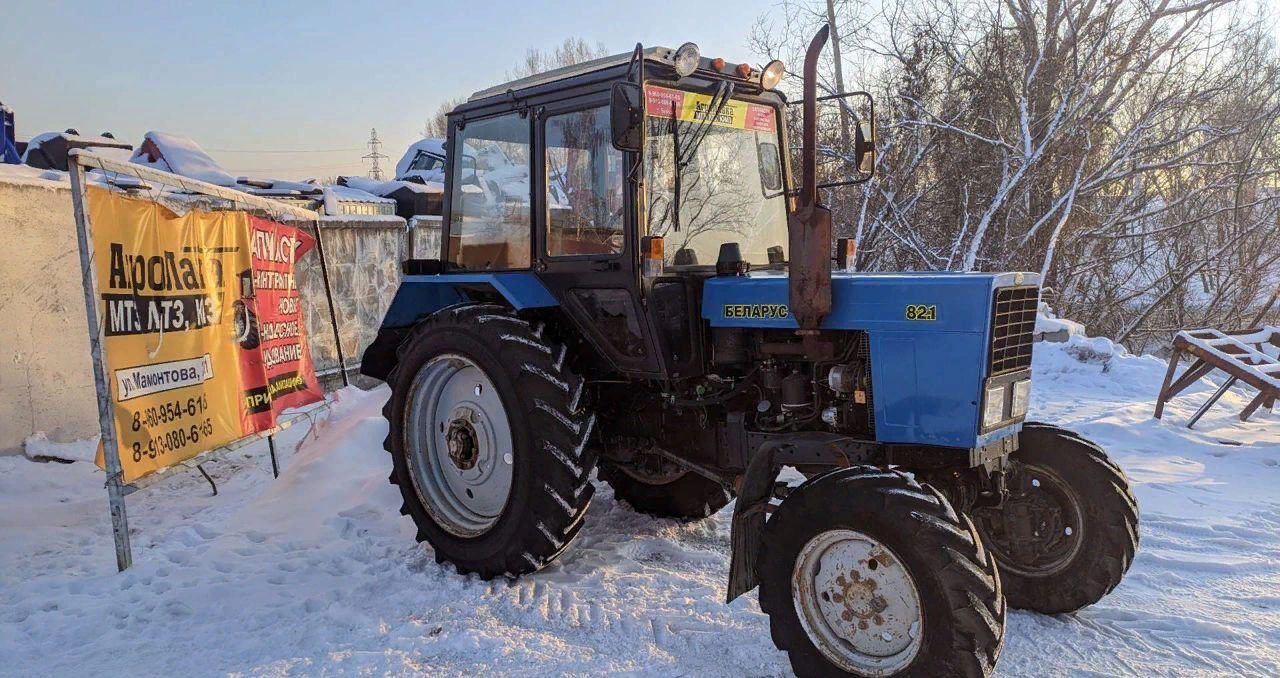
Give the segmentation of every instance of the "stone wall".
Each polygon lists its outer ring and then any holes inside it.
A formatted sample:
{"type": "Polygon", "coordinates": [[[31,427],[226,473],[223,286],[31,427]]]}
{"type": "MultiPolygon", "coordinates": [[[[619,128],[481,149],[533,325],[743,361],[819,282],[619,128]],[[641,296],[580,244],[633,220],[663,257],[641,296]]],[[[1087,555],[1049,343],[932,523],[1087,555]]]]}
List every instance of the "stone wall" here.
{"type": "MultiPolygon", "coordinates": [[[[321,229],[343,355],[349,374],[356,372],[363,351],[374,338],[383,316],[398,287],[401,274],[400,264],[407,257],[408,241],[405,221],[397,216],[363,220],[330,217],[321,222],[321,229]]],[[[304,302],[304,315],[316,370],[328,387],[340,383],[337,344],[325,295],[318,250],[313,250],[299,261],[299,286],[304,302]]]]}
{"type": "MultiPolygon", "coordinates": [[[[0,180],[0,238],[7,250],[0,268],[0,369],[0,454],[17,452],[26,438],[41,430],[58,442],[96,436],[98,428],[71,195],[69,183],[43,180],[22,182],[0,180]]],[[[320,222],[342,344],[349,372],[355,371],[364,348],[373,338],[400,281],[400,264],[410,249],[406,222],[398,217],[327,217],[320,222]]],[[[317,369],[328,387],[340,383],[335,339],[324,293],[318,253],[314,250],[300,261],[299,282],[304,302],[304,316],[317,369]]]]}

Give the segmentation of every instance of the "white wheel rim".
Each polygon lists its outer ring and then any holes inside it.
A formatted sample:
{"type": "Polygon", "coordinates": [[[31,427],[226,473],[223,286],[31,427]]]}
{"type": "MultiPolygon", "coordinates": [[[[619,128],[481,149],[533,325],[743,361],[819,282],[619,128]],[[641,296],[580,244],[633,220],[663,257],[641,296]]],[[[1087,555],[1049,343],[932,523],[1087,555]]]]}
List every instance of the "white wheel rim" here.
{"type": "Polygon", "coordinates": [[[511,491],[514,471],[513,444],[510,423],[500,396],[488,375],[470,359],[456,354],[445,354],[430,359],[415,376],[406,405],[404,435],[405,456],[415,490],[425,509],[439,526],[457,537],[475,537],[491,529],[502,515],[511,491]],[[457,431],[463,431],[468,443],[464,461],[451,456],[450,440],[457,431]]]}
{"type": "Polygon", "coordinates": [[[815,647],[830,661],[843,670],[865,676],[890,676],[908,666],[919,652],[923,637],[923,616],[919,593],[912,577],[899,557],[877,540],[859,532],[842,529],[823,532],[808,541],[797,556],[792,577],[792,595],[799,620],[815,647]]]}

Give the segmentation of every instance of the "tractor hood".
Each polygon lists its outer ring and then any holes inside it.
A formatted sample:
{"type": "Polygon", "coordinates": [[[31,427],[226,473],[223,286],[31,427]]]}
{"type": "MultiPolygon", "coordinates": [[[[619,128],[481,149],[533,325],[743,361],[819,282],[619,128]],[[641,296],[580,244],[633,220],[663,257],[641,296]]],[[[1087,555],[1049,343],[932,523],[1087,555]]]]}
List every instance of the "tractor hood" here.
{"type": "MultiPolygon", "coordinates": [[[[902,273],[884,274],[838,273],[832,276],[832,308],[819,327],[825,330],[864,330],[869,337],[876,437],[882,442],[932,445],[973,449],[1017,432],[1016,425],[981,434],[979,420],[984,386],[993,369],[1005,365],[1000,357],[1010,344],[1006,338],[992,339],[993,332],[1024,331],[1027,320],[1027,287],[1039,285],[1039,276],[1032,273],[971,274],[953,273],[902,273]],[[1019,316],[1015,324],[993,318],[996,309],[1019,316]],[[1006,293],[1018,301],[997,301],[997,288],[1020,288],[1006,293]]],[[[788,306],[788,279],[785,274],[768,272],[741,276],[712,278],[705,282],[702,315],[712,327],[794,329],[799,327],[788,306]]]]}
{"type": "MultiPolygon", "coordinates": [[[[835,273],[832,277],[832,309],[819,326],[828,330],[912,331],[986,333],[989,328],[994,289],[1001,287],[1040,284],[1036,273],[835,273]]],[[[712,327],[799,328],[788,306],[789,282],[785,273],[761,272],[744,276],[714,277],[705,283],[701,315],[712,327]]]]}

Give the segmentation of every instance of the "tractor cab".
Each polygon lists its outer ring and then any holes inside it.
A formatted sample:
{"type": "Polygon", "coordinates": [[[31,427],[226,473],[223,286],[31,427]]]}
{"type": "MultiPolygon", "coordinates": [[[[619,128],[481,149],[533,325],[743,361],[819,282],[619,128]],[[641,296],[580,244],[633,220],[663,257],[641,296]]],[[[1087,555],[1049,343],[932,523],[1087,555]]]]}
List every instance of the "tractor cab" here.
{"type": "MultiPolygon", "coordinates": [[[[411,261],[405,271],[478,276],[519,273],[536,281],[582,332],[606,368],[628,377],[669,382],[703,375],[706,356],[699,318],[702,282],[717,275],[755,271],[786,272],[789,244],[788,217],[797,207],[797,191],[790,172],[786,98],[775,89],[784,75],[779,60],[760,68],[702,56],[694,43],[676,49],[652,47],[531,76],[477,92],[450,114],[447,148],[465,151],[446,153],[450,191],[445,200],[443,246],[438,261],[411,261]]],[[[867,150],[857,122],[858,161],[867,150]]]]}

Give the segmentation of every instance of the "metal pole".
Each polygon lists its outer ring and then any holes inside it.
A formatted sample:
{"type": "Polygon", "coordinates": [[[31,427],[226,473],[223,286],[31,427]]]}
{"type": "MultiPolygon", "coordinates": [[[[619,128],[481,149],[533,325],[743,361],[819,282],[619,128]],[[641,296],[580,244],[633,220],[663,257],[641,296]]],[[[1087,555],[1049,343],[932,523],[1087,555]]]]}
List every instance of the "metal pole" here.
{"type": "Polygon", "coordinates": [[[335,345],[344,388],[350,384],[346,368],[341,339],[337,323],[336,312],[327,268],[327,264],[319,220],[315,220],[313,224],[319,260],[328,308],[335,340],[335,345]]]}
{"type": "Polygon", "coordinates": [[[1198,410],[1187,424],[1187,428],[1191,429],[1206,412],[1238,381],[1237,377],[1231,376],[1198,410]]]}
{"type": "Polygon", "coordinates": [[[279,467],[278,465],[276,448],[273,434],[267,436],[268,447],[272,465],[273,475],[274,479],[279,477],[279,467]]]}
{"type": "Polygon", "coordinates": [[[114,537],[118,570],[123,571],[132,566],[132,561],[123,482],[123,474],[115,428],[111,393],[104,356],[104,338],[98,312],[97,293],[97,273],[93,257],[92,231],[86,202],[84,166],[73,161],[70,175],[72,187],[74,215],[76,220],[80,262],[91,357],[93,365],[100,427],[107,477],[106,483],[114,537]]]}

